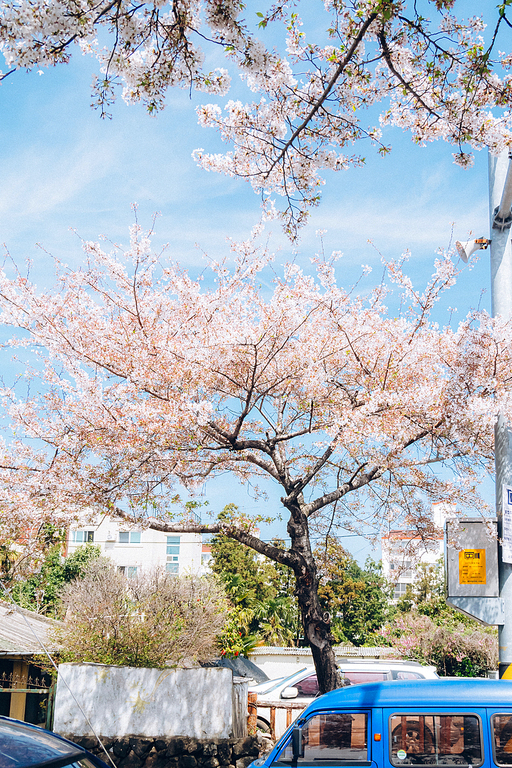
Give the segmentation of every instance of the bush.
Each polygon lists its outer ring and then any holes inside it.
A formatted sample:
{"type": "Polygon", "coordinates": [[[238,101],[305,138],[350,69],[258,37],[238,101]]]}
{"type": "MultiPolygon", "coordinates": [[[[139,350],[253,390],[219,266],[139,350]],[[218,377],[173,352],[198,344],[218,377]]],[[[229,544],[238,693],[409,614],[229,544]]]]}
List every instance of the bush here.
{"type": "Polygon", "coordinates": [[[208,660],[218,654],[216,638],[223,628],[227,617],[228,605],[222,589],[216,579],[192,576],[178,577],[159,569],[133,579],[126,579],[107,558],[100,558],[87,569],[85,577],[67,586],[61,596],[66,609],[65,626],[55,631],[55,638],[62,646],[61,661],[92,662],[140,667],[162,667],[179,665],[185,661],[208,660]]]}
{"type": "Polygon", "coordinates": [[[457,623],[438,625],[428,616],[412,611],[395,618],[394,625],[385,632],[392,645],[401,656],[436,666],[437,671],[440,675],[455,676],[471,676],[476,677],[485,676],[488,671],[498,667],[498,644],[495,630],[483,630],[457,623]]]}

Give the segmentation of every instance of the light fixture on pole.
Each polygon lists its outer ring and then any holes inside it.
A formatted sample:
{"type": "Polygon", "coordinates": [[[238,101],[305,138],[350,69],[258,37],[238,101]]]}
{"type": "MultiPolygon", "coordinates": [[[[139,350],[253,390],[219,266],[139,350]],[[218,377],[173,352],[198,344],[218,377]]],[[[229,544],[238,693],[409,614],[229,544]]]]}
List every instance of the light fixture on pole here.
{"type": "Polygon", "coordinates": [[[465,241],[456,241],[455,244],[458,253],[463,262],[466,264],[473,253],[480,249],[487,249],[492,240],[485,238],[477,238],[477,239],[465,241]]]}

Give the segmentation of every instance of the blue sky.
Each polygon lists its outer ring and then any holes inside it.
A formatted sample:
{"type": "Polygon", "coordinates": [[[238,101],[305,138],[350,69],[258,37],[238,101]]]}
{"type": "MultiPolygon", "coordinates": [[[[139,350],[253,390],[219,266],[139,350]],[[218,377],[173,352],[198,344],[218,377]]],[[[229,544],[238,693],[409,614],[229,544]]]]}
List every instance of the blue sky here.
{"type": "MultiPolygon", "coordinates": [[[[204,252],[216,259],[228,253],[226,238],[246,238],[259,217],[259,200],[246,183],[200,170],[190,156],[194,148],[202,147],[207,151],[223,151],[215,132],[197,127],[194,105],[212,99],[192,97],[182,90],[169,93],[167,109],[152,118],[139,106],[115,105],[112,120],[103,120],[91,107],[90,85],[96,62],[76,55],[70,63],[39,74],[19,72],[8,77],[0,86],[0,241],[18,264],[31,258],[35,284],[46,285],[51,280],[50,253],[76,266],[83,256],[74,228],[83,239],[94,240],[101,234],[126,243],[128,227],[133,221],[132,204],[137,203],[139,223],[149,226],[155,211],[160,213],[154,238],[155,248],[169,242],[169,256],[194,272],[203,266],[204,252]]],[[[451,146],[439,143],[419,148],[397,129],[389,129],[384,137],[394,148],[390,155],[381,159],[370,145],[363,150],[367,158],[366,167],[328,175],[321,205],[313,213],[298,247],[297,260],[305,265],[320,246],[316,230],[325,230],[324,249],[344,252],[340,268],[349,283],[356,279],[363,263],[373,267],[376,282],[381,276],[381,257],[399,256],[407,247],[412,251],[408,271],[418,287],[429,278],[438,247],[448,248],[453,240],[489,235],[488,210],[487,156],[480,152],[472,169],[464,171],[453,164],[451,146]]],[[[488,256],[482,251],[479,260],[465,270],[448,301],[461,319],[471,307],[490,308],[488,256]]],[[[268,502],[257,502],[226,477],[207,485],[205,495],[215,510],[233,500],[249,512],[262,508],[267,515],[279,507],[278,494],[271,492],[268,502]]],[[[293,248],[275,226],[270,243],[282,262],[293,256],[293,248]]],[[[364,539],[350,538],[344,542],[361,561],[372,550],[364,539]]],[[[262,531],[264,537],[285,531],[281,523],[262,531]]],[[[9,363],[3,360],[4,375],[9,363]]]]}

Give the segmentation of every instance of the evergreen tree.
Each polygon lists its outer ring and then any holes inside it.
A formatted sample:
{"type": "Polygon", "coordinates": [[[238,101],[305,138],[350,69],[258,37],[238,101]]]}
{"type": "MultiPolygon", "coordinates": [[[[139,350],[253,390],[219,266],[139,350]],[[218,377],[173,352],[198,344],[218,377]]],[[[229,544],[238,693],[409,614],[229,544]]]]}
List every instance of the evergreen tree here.
{"type": "Polygon", "coordinates": [[[62,610],[60,595],[65,585],[82,577],[89,563],[99,557],[101,552],[100,547],[89,544],[80,547],[65,560],[61,554],[61,544],[54,544],[47,551],[39,571],[34,573],[24,580],[14,584],[10,593],[13,600],[22,607],[55,618],[61,618],[62,610]]]}
{"type": "Polygon", "coordinates": [[[373,642],[389,616],[390,588],[382,574],[380,566],[370,559],[366,560],[366,565],[364,569],[359,566],[350,553],[345,550],[341,544],[332,537],[328,537],[326,545],[316,550],[315,554],[321,575],[319,594],[322,607],[331,614],[332,633],[336,643],[350,642],[358,646],[373,642]]]}

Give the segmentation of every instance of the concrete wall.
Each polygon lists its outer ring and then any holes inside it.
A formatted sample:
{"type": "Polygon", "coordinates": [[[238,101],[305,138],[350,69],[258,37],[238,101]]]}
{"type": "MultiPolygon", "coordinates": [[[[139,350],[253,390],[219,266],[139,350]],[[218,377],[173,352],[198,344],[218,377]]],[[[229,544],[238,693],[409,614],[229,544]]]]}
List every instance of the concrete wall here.
{"type": "Polygon", "coordinates": [[[54,731],[73,740],[96,733],[99,737],[121,739],[125,737],[166,738],[183,736],[198,739],[224,739],[233,737],[234,729],[233,683],[231,670],[224,668],[173,669],[158,670],[111,666],[96,664],[60,664],[55,701],[54,731]]]}

